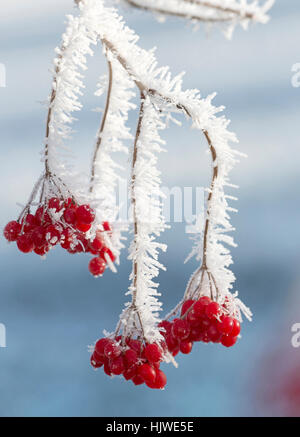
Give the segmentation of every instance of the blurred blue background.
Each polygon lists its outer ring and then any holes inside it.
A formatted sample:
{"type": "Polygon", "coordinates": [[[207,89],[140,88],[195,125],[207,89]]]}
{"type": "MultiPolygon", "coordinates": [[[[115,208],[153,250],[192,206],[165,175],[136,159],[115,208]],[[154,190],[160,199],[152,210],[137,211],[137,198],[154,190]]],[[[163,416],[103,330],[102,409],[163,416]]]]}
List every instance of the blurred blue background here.
{"type": "MultiPolygon", "coordinates": [[[[225,115],[232,120],[231,129],[236,132],[240,141],[239,149],[249,155],[232,172],[232,181],[240,186],[237,205],[239,213],[231,218],[236,227],[235,238],[239,246],[233,252],[236,285],[241,297],[254,313],[253,323],[243,323],[243,338],[231,351],[214,345],[197,344],[190,356],[178,356],[179,368],[167,367],[168,384],[166,390],[156,392],[143,387],[136,387],[118,378],[111,380],[101,371],[95,372],[90,367],[87,346],[100,336],[103,329],[113,329],[125,299],[130,269],[125,253],[117,276],[109,272],[97,281],[88,274],[86,256],[71,256],[58,249],[52,251],[45,262],[35,255],[23,255],[1,238],[0,243],[0,320],[7,328],[7,348],[0,348],[0,416],[183,416],[300,415],[300,391],[293,394],[284,388],[294,369],[299,369],[300,350],[291,347],[291,325],[300,321],[299,275],[300,247],[299,169],[300,89],[291,86],[291,66],[300,61],[300,9],[298,0],[276,0],[269,24],[251,26],[248,32],[238,28],[230,42],[216,28],[207,36],[202,28],[196,32],[184,22],[170,19],[161,25],[150,15],[127,9],[122,11],[129,25],[141,35],[140,45],[148,49],[155,45],[160,64],[169,65],[174,74],[186,70],[185,87],[199,87],[203,96],[217,90],[216,105],[226,105],[225,115]]],[[[0,60],[7,68],[7,88],[0,88],[1,199],[0,220],[1,229],[19,213],[15,202],[24,202],[41,170],[39,155],[44,134],[46,109],[39,104],[49,93],[51,78],[49,69],[64,26],[64,15],[72,11],[72,1],[30,0],[23,2],[12,0],[2,8],[0,19],[0,60]]],[[[185,124],[182,129],[173,126],[164,136],[168,143],[168,154],[162,155],[160,163],[164,186],[207,186],[210,174],[205,142],[185,124]]],[[[191,247],[182,224],[175,224],[161,239],[168,243],[168,252],[161,257],[168,270],[159,276],[165,311],[170,309],[182,294],[189,276],[196,266],[194,261],[182,264],[191,247]]],[[[77,169],[87,172],[100,115],[90,110],[103,104],[93,94],[98,77],[106,72],[100,48],[90,62],[86,79],[85,110],[79,114],[72,145],[77,169]]]]}

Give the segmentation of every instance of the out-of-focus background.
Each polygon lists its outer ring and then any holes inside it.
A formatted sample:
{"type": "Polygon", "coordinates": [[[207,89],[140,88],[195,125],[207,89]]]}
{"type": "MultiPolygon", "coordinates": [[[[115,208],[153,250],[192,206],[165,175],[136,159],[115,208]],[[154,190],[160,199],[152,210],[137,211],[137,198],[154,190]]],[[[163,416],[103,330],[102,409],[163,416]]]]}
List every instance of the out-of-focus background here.
{"type": "MultiPolygon", "coordinates": [[[[235,238],[239,245],[233,252],[237,288],[241,297],[253,310],[255,320],[243,323],[242,338],[234,348],[228,350],[217,345],[196,344],[191,356],[178,356],[179,368],[167,367],[168,384],[166,390],[156,392],[115,378],[111,380],[101,371],[95,372],[90,366],[86,346],[98,338],[104,329],[112,330],[125,300],[130,269],[125,250],[118,275],[107,272],[102,279],[94,280],[87,271],[88,256],[72,256],[59,249],[52,250],[45,262],[34,254],[24,255],[2,238],[0,244],[0,322],[7,326],[7,348],[0,348],[0,416],[223,416],[300,415],[300,350],[291,346],[291,326],[300,321],[300,243],[299,172],[300,88],[291,87],[292,65],[300,61],[300,9],[298,0],[276,0],[269,24],[251,26],[249,30],[236,29],[232,41],[226,40],[217,28],[207,35],[201,27],[197,32],[183,21],[170,19],[161,25],[149,14],[123,9],[128,24],[141,35],[140,44],[147,49],[156,46],[160,64],[169,65],[174,73],[186,70],[185,87],[199,87],[203,96],[217,90],[216,104],[226,106],[225,115],[232,120],[231,128],[240,138],[239,148],[248,155],[232,173],[232,181],[240,186],[237,205],[239,213],[231,218],[236,227],[235,238]]],[[[22,2],[12,0],[3,6],[0,18],[0,63],[6,64],[7,88],[0,88],[1,199],[0,220],[1,231],[7,222],[18,215],[17,202],[24,202],[42,169],[39,154],[44,135],[46,108],[40,104],[50,92],[52,59],[64,28],[64,16],[73,10],[72,0],[29,0],[22,2]]],[[[187,124],[181,129],[175,126],[165,134],[168,152],[161,157],[160,166],[163,176],[163,184],[169,186],[207,186],[209,178],[209,162],[204,141],[187,124]]],[[[90,63],[86,78],[85,110],[78,115],[72,146],[76,157],[74,163],[79,170],[87,172],[100,115],[91,109],[103,105],[93,94],[98,77],[107,71],[99,48],[90,63]]],[[[182,264],[191,247],[183,223],[174,225],[161,239],[168,243],[168,252],[161,258],[168,268],[159,277],[165,310],[176,304],[196,263],[182,264]]]]}

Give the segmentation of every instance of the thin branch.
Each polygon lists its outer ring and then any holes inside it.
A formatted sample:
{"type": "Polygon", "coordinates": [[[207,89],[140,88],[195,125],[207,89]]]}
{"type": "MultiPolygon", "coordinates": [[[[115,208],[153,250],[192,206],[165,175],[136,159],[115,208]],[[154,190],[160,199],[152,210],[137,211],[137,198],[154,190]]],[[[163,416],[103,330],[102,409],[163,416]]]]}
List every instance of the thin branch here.
{"type": "Polygon", "coordinates": [[[132,7],[146,11],[150,11],[158,14],[171,16],[192,20],[204,22],[225,22],[230,21],[233,19],[231,17],[227,17],[209,18],[198,15],[191,14],[175,11],[171,11],[166,9],[158,8],[154,6],[150,6],[142,5],[133,0],[125,0],[126,3],[132,7]]]}
{"type": "Polygon", "coordinates": [[[207,8],[226,14],[230,14],[230,16],[218,17],[206,17],[199,15],[184,13],[182,12],[159,8],[155,6],[143,5],[135,0],[124,0],[127,4],[134,8],[152,12],[164,15],[174,16],[176,17],[205,22],[225,22],[232,21],[233,18],[232,15],[238,16],[242,19],[254,19],[254,14],[249,12],[244,13],[240,10],[228,7],[224,7],[220,5],[212,4],[206,1],[196,0],[182,0],[182,4],[189,4],[207,8]]]}
{"type": "MultiPolygon", "coordinates": [[[[132,172],[131,179],[132,177],[131,186],[131,200],[133,209],[134,231],[134,236],[135,244],[137,244],[139,228],[138,230],[138,216],[136,208],[136,198],[135,187],[136,177],[135,170],[138,154],[138,143],[141,131],[142,124],[144,112],[145,95],[141,92],[141,102],[140,106],[138,122],[136,132],[134,144],[132,164],[132,172]]],[[[136,304],[137,294],[138,272],[138,264],[136,258],[133,261],[133,276],[134,274],[133,283],[132,306],[138,317],[141,329],[144,336],[144,331],[142,322],[140,314],[136,304]]]]}
{"type": "Polygon", "coordinates": [[[110,105],[112,87],[113,79],[113,74],[112,65],[111,61],[107,60],[108,64],[109,76],[109,81],[107,95],[105,110],[102,119],[101,126],[99,131],[97,140],[92,161],[91,177],[90,182],[90,192],[92,192],[94,187],[94,182],[96,170],[95,170],[97,159],[97,158],[100,148],[102,140],[102,134],[104,130],[110,105]]]}

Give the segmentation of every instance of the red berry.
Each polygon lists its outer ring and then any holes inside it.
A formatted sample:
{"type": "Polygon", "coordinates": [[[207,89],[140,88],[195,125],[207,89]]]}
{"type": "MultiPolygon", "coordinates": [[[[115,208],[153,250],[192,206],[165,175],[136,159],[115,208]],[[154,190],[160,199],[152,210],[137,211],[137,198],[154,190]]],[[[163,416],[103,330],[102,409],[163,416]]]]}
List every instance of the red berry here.
{"type": "Polygon", "coordinates": [[[4,236],[7,240],[11,242],[16,241],[21,231],[21,224],[16,221],[10,221],[5,227],[3,232],[4,236]]]}
{"type": "Polygon", "coordinates": [[[149,364],[145,363],[138,367],[138,375],[145,381],[153,384],[156,378],[156,372],[154,368],[149,364]]]}
{"type": "Polygon", "coordinates": [[[115,375],[119,375],[122,374],[125,369],[123,358],[124,357],[120,356],[111,361],[110,363],[110,367],[111,373],[115,375]]]}
{"type": "Polygon", "coordinates": [[[77,207],[76,203],[75,202],[72,198],[67,198],[64,202],[64,207],[67,208],[72,208],[76,209],[77,207]]]}
{"type": "Polygon", "coordinates": [[[63,215],[64,219],[67,224],[74,225],[76,221],[76,209],[75,211],[74,207],[69,207],[65,209],[63,215]]]}
{"type": "Polygon", "coordinates": [[[159,328],[163,328],[160,330],[163,336],[166,336],[167,333],[170,332],[172,325],[172,323],[168,321],[164,320],[165,321],[161,321],[158,325],[159,328]]]}
{"type": "Polygon", "coordinates": [[[190,332],[189,339],[191,341],[201,341],[202,337],[202,330],[198,327],[192,327],[190,332]]]}
{"type": "Polygon", "coordinates": [[[137,372],[137,366],[134,365],[130,367],[125,370],[124,369],[123,375],[126,380],[128,380],[132,379],[136,376],[137,372]]]}
{"type": "Polygon", "coordinates": [[[141,346],[142,346],[140,341],[135,339],[126,339],[126,343],[130,348],[136,352],[139,357],[141,353],[141,346]]]}
{"type": "Polygon", "coordinates": [[[196,301],[191,311],[194,314],[196,318],[198,318],[205,314],[205,307],[211,303],[210,297],[209,299],[207,296],[203,296],[197,301],[196,301]]]}
{"type": "Polygon", "coordinates": [[[172,333],[170,331],[170,334],[167,334],[165,338],[166,339],[166,343],[169,351],[171,352],[177,348],[178,346],[178,339],[173,337],[172,333]]]}
{"type": "Polygon", "coordinates": [[[22,234],[24,235],[20,235],[17,239],[17,245],[19,250],[24,253],[28,253],[32,251],[34,248],[34,244],[31,238],[31,235],[29,234],[22,234]]]}
{"type": "Polygon", "coordinates": [[[138,375],[137,375],[133,377],[132,380],[135,385],[140,385],[144,383],[144,380],[138,375]]]}
{"type": "Polygon", "coordinates": [[[48,203],[48,207],[55,210],[55,212],[59,212],[61,209],[62,208],[61,201],[60,199],[56,197],[53,197],[49,199],[48,203]]]}
{"type": "Polygon", "coordinates": [[[220,312],[220,307],[218,303],[216,302],[212,302],[208,304],[205,309],[206,316],[210,319],[217,317],[220,312]]]}
{"type": "Polygon", "coordinates": [[[115,256],[109,248],[105,247],[103,247],[100,252],[100,257],[104,260],[106,261],[106,256],[107,256],[112,260],[110,261],[114,262],[116,258],[115,256]]]}
{"type": "Polygon", "coordinates": [[[121,354],[121,350],[119,346],[114,342],[108,342],[104,348],[104,355],[109,359],[113,359],[118,358],[121,354]]]}
{"type": "Polygon", "coordinates": [[[230,334],[231,336],[235,337],[239,335],[241,330],[240,322],[236,319],[233,319],[233,328],[230,334]]]}
{"type": "Polygon", "coordinates": [[[188,300],[184,302],[181,309],[181,316],[185,314],[195,302],[194,300],[188,300]]]}
{"type": "Polygon", "coordinates": [[[43,224],[47,224],[51,223],[51,219],[48,213],[44,207],[39,207],[36,211],[35,216],[36,219],[36,223],[39,225],[43,224]]]}
{"type": "Polygon", "coordinates": [[[99,253],[103,246],[103,242],[99,234],[97,233],[95,238],[91,243],[90,241],[89,246],[91,253],[95,254],[99,253]]]}
{"type": "Polygon", "coordinates": [[[191,352],[193,345],[193,343],[188,341],[185,341],[180,343],[180,351],[184,354],[189,354],[191,352]]]}
{"type": "Polygon", "coordinates": [[[109,376],[111,376],[111,373],[110,362],[107,358],[104,362],[104,372],[109,376]]]}
{"type": "Polygon", "coordinates": [[[103,362],[102,361],[98,359],[98,355],[94,352],[91,357],[90,359],[91,365],[95,368],[99,368],[103,366],[103,362]]]}
{"type": "Polygon", "coordinates": [[[38,226],[32,231],[31,236],[32,240],[36,248],[38,248],[44,246],[46,241],[45,238],[45,228],[42,226],[38,226]]]}
{"type": "Polygon", "coordinates": [[[45,232],[45,238],[47,242],[53,246],[59,243],[61,238],[62,230],[62,228],[59,224],[53,225],[54,224],[47,226],[45,232]]]}
{"type": "Polygon", "coordinates": [[[89,265],[88,267],[91,274],[95,276],[95,277],[100,276],[104,273],[106,265],[102,258],[98,257],[97,257],[90,259],[89,265]]]}
{"type": "Polygon", "coordinates": [[[34,250],[34,252],[38,255],[43,256],[48,253],[49,249],[49,246],[46,244],[40,247],[36,247],[34,250]]]}
{"type": "Polygon", "coordinates": [[[91,228],[91,224],[89,224],[81,223],[77,221],[76,224],[76,229],[80,231],[81,232],[85,233],[86,232],[91,228]]]}
{"type": "Polygon", "coordinates": [[[223,335],[221,339],[221,343],[226,347],[231,347],[236,343],[237,339],[237,337],[233,337],[230,335],[223,335]]]}
{"type": "Polygon", "coordinates": [[[136,351],[132,349],[127,349],[124,354],[124,358],[127,368],[129,368],[133,366],[137,363],[138,357],[138,355],[136,351]]]}
{"type": "Polygon", "coordinates": [[[172,333],[173,337],[177,338],[181,340],[186,339],[188,336],[190,332],[190,327],[189,323],[185,320],[181,319],[174,319],[172,329],[172,333]]]}
{"type": "Polygon", "coordinates": [[[64,249],[70,249],[71,244],[74,242],[74,235],[72,231],[68,228],[67,228],[65,229],[64,229],[61,235],[61,247],[64,249]]]}
{"type": "Polygon", "coordinates": [[[95,345],[95,350],[100,357],[104,357],[104,349],[107,344],[112,342],[112,340],[107,338],[102,338],[98,340],[95,345]]]}
{"type": "Polygon", "coordinates": [[[163,389],[166,386],[167,380],[165,373],[162,370],[158,369],[156,371],[155,388],[159,389],[163,389]]]}
{"type": "Polygon", "coordinates": [[[224,334],[231,334],[234,324],[234,319],[228,316],[223,316],[221,317],[221,321],[218,325],[218,328],[221,333],[224,334]]]}
{"type": "Polygon", "coordinates": [[[111,228],[109,222],[106,221],[102,223],[102,224],[104,231],[111,231],[111,228]]]}
{"type": "Polygon", "coordinates": [[[147,360],[151,363],[155,363],[161,360],[162,358],[162,352],[160,348],[157,344],[153,343],[153,344],[147,344],[144,350],[144,355],[147,360]]]}
{"type": "Polygon", "coordinates": [[[215,325],[214,323],[210,325],[207,331],[207,335],[212,342],[216,343],[220,342],[221,337],[222,335],[219,331],[216,324],[215,325]]]}
{"type": "Polygon", "coordinates": [[[31,214],[27,214],[25,218],[22,220],[22,224],[24,224],[24,232],[28,232],[34,229],[37,225],[37,220],[35,216],[31,214]]]}
{"type": "Polygon", "coordinates": [[[88,205],[82,205],[78,207],[76,211],[76,217],[78,221],[79,222],[85,224],[90,224],[94,221],[95,217],[95,213],[93,209],[88,205]]]}

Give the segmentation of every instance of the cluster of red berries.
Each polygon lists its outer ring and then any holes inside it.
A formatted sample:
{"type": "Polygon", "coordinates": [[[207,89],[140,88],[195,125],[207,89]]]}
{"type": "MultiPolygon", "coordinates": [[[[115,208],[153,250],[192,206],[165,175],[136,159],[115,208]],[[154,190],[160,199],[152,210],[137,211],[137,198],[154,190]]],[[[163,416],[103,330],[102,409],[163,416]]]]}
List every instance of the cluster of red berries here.
{"type": "Polygon", "coordinates": [[[194,342],[201,341],[207,343],[211,342],[216,343],[221,343],[223,346],[230,347],[235,344],[240,333],[240,324],[237,319],[229,316],[224,312],[225,307],[220,305],[206,296],[202,296],[197,300],[186,300],[182,305],[180,318],[175,318],[172,322],[168,321],[163,321],[158,325],[162,328],[161,332],[165,339],[169,351],[175,356],[180,352],[187,355],[191,352],[194,342]]]}
{"type": "MultiPolygon", "coordinates": [[[[115,257],[111,250],[105,246],[100,232],[97,232],[93,241],[87,238],[86,232],[89,231],[95,219],[95,212],[90,206],[85,204],[81,205],[76,204],[72,198],[62,200],[56,197],[53,197],[48,200],[47,205],[38,207],[34,214],[28,213],[23,217],[21,221],[11,221],[4,227],[4,236],[10,242],[16,241],[18,249],[24,253],[34,252],[38,255],[43,256],[52,248],[58,244],[69,253],[73,254],[83,252],[88,252],[98,256],[90,260],[89,269],[94,276],[98,276],[102,275],[109,260],[115,262],[115,257]]],[[[103,226],[104,231],[111,231],[110,224],[104,221],[103,226]]]]}
{"type": "Polygon", "coordinates": [[[91,365],[95,368],[103,367],[105,373],[110,376],[115,375],[122,375],[126,380],[130,380],[136,385],[146,384],[149,388],[156,389],[163,389],[167,382],[166,374],[160,368],[160,364],[163,358],[163,352],[161,347],[155,343],[143,344],[140,340],[127,338],[124,347],[121,343],[121,336],[118,336],[116,339],[102,338],[97,341],[91,358],[91,365]]]}

